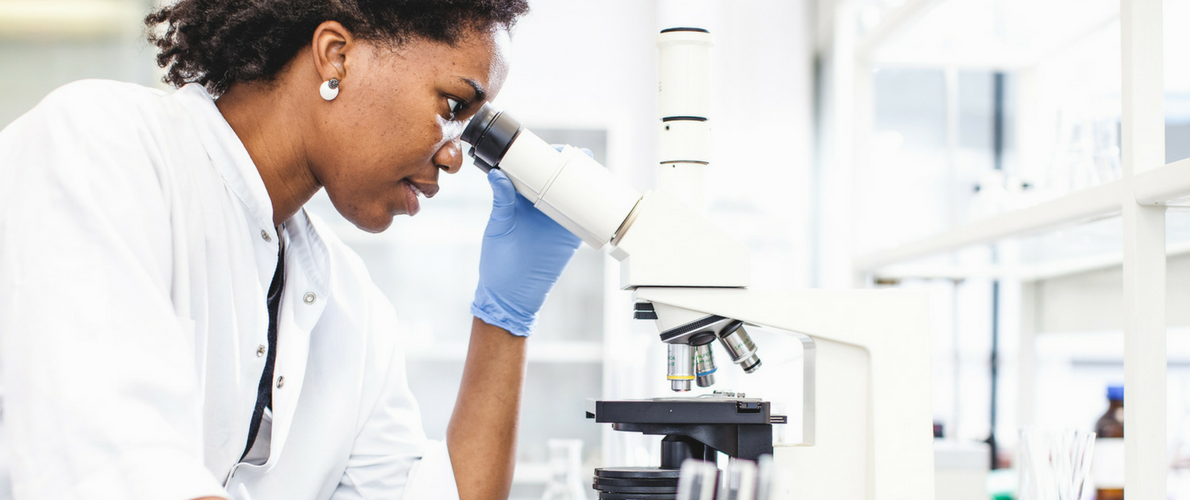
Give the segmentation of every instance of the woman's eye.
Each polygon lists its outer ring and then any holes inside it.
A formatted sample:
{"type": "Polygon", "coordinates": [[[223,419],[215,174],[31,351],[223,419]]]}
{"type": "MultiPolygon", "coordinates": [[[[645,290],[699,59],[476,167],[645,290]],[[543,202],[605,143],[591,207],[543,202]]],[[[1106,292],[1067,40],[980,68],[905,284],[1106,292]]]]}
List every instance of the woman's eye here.
{"type": "Polygon", "coordinates": [[[447,98],[448,105],[452,116],[461,113],[466,104],[464,103],[452,98],[447,98]]]}

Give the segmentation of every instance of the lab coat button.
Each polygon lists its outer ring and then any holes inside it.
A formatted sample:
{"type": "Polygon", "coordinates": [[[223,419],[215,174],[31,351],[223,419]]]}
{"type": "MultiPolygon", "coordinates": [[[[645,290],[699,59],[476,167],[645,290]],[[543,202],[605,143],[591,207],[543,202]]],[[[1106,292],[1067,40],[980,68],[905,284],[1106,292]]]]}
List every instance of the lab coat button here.
{"type": "Polygon", "coordinates": [[[261,232],[261,237],[267,242],[271,242],[271,237],[267,232],[267,231],[262,229],[261,232]]]}
{"type": "Polygon", "coordinates": [[[316,301],[316,296],[313,292],[309,292],[305,294],[303,299],[306,304],[312,304],[316,301]]]}
{"type": "Polygon", "coordinates": [[[257,357],[263,357],[266,352],[266,346],[262,344],[258,346],[258,348],[256,352],[257,357]]]}
{"type": "Polygon", "coordinates": [[[284,377],[280,376],[279,378],[278,376],[277,387],[278,389],[283,388],[285,381],[284,377]]]}

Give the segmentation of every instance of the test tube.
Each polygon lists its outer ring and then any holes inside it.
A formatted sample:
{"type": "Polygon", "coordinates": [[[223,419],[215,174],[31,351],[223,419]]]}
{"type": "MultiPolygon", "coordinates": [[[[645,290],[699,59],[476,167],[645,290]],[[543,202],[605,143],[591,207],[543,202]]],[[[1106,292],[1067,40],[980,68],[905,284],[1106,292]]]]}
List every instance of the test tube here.
{"type": "Polygon", "coordinates": [[[719,475],[719,471],[714,463],[693,459],[688,459],[681,464],[676,500],[715,500],[715,492],[719,475]]]}
{"type": "Polygon", "coordinates": [[[756,500],[757,474],[757,467],[755,463],[749,460],[738,459],[732,458],[723,474],[716,500],[756,500]]]}

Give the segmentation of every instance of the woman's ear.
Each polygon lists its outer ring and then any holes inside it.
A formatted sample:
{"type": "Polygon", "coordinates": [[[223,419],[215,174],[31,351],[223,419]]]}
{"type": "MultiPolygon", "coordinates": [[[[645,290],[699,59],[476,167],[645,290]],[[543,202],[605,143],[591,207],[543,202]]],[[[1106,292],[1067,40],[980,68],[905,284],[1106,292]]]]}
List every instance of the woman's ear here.
{"type": "Polygon", "coordinates": [[[346,76],[346,61],[349,54],[355,48],[354,39],[350,32],[339,23],[335,21],[326,21],[319,25],[314,32],[312,43],[312,51],[315,67],[324,82],[333,79],[344,80],[346,76]]]}

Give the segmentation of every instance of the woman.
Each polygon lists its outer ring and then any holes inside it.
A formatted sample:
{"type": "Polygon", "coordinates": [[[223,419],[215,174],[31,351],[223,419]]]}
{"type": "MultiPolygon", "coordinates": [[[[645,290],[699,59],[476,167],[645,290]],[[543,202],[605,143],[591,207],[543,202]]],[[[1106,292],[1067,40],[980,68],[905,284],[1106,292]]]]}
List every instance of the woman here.
{"type": "Polygon", "coordinates": [[[469,354],[445,446],[425,440],[404,371],[402,332],[396,331],[393,310],[367,276],[360,260],[301,207],[321,188],[344,217],[367,231],[383,231],[397,214],[417,214],[420,198],[436,194],[438,174],[462,168],[459,136],[468,118],[498,93],[506,75],[509,28],[528,9],[523,0],[182,0],[147,17],[167,80],[181,89],[166,93],[114,82],[84,81],[64,86],[0,133],[0,357],[3,368],[3,451],[11,487],[0,481],[0,497],[61,499],[328,498],[503,498],[509,493],[526,342],[544,298],[577,247],[579,241],[516,195],[508,178],[493,170],[494,210],[484,237],[469,354]]]}

